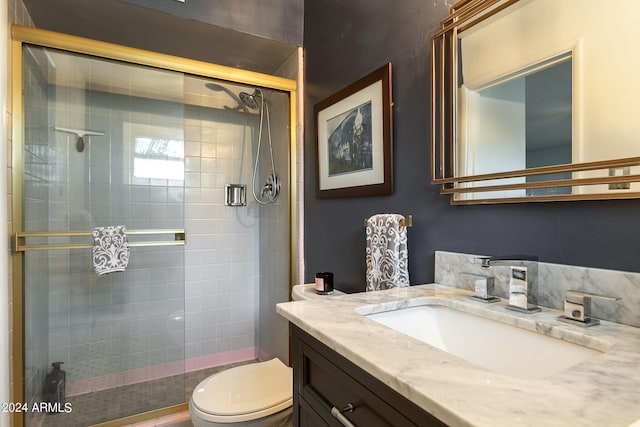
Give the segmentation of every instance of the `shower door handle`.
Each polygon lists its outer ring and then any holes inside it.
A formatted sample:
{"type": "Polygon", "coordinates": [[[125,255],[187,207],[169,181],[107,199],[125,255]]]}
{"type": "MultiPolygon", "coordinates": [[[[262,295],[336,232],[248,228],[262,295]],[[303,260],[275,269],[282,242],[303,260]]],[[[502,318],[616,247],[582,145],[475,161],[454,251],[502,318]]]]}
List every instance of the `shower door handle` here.
{"type": "Polygon", "coordinates": [[[341,410],[334,406],[331,409],[331,415],[339,421],[343,426],[348,427],[356,427],[352,422],[343,415],[343,412],[351,412],[354,410],[354,406],[350,403],[342,410],[341,410]]]}

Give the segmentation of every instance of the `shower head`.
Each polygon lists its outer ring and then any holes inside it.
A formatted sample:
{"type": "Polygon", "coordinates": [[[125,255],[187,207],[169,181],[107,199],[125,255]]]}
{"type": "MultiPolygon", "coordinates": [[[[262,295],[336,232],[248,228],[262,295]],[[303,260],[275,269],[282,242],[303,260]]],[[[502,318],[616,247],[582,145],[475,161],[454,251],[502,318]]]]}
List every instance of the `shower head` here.
{"type": "Polygon", "coordinates": [[[246,106],[251,109],[257,109],[261,106],[263,101],[262,96],[262,92],[256,88],[253,93],[254,94],[249,94],[245,92],[239,92],[239,96],[242,102],[246,106]]]}
{"type": "Polygon", "coordinates": [[[211,82],[205,84],[205,87],[213,91],[220,92],[224,92],[232,98],[239,105],[236,107],[229,107],[225,106],[225,108],[233,110],[241,110],[245,112],[248,112],[247,108],[244,102],[233,92],[227,88],[221,85],[216,83],[211,82]]]}

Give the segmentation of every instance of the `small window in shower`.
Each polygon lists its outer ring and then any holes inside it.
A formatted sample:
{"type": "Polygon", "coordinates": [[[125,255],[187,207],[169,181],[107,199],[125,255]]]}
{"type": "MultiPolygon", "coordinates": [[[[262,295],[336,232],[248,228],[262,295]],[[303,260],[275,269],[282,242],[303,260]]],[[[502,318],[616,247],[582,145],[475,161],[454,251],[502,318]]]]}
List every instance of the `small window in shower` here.
{"type": "Polygon", "coordinates": [[[137,184],[142,184],[149,180],[163,180],[165,184],[182,186],[185,178],[185,154],[184,133],[183,129],[159,124],[162,119],[166,120],[166,117],[156,117],[133,114],[130,121],[122,123],[122,129],[124,140],[128,142],[123,145],[124,164],[129,165],[125,172],[125,181],[137,184]],[[143,123],[146,120],[153,120],[154,124],[143,123]]]}
{"type": "Polygon", "coordinates": [[[150,178],[176,180],[184,180],[184,141],[180,140],[166,139],[161,139],[149,137],[136,137],[134,144],[134,176],[138,178],[150,178]]]}

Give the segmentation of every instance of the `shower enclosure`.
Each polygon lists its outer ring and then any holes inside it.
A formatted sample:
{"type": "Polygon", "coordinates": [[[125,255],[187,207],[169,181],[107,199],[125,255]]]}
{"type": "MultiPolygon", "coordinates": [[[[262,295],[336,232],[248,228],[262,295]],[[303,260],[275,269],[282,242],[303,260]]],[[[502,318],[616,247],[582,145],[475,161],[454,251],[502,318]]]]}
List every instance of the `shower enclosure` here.
{"type": "Polygon", "coordinates": [[[13,160],[14,250],[14,305],[23,327],[13,346],[24,350],[15,354],[14,377],[24,379],[13,395],[33,409],[16,415],[16,426],[87,426],[125,418],[128,422],[173,411],[184,410],[195,381],[224,366],[278,356],[286,363],[288,356],[286,323],[276,320],[274,304],[288,299],[292,270],[292,166],[295,84],[289,80],[110,45],[108,59],[91,51],[106,53],[105,44],[59,35],[53,43],[38,30],[14,28],[14,62],[18,62],[14,99],[15,132],[13,160]],[[126,225],[130,256],[124,272],[96,275],[89,231],[94,227],[126,225]],[[224,203],[228,185],[265,195],[276,173],[281,181],[280,195],[266,204],[247,196],[245,204],[224,203]],[[56,362],[63,362],[64,384],[49,375],[56,362]],[[241,98],[260,91],[262,107],[241,98]],[[272,147],[265,145],[267,125],[272,147]]]}

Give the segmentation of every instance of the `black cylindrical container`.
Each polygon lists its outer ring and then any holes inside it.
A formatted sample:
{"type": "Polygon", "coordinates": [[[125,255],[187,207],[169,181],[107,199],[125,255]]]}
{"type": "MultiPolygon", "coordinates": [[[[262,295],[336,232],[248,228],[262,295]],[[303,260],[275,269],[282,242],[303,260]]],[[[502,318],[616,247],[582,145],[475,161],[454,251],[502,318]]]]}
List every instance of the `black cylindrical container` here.
{"type": "Polygon", "coordinates": [[[320,272],[315,274],[315,289],[318,294],[329,294],[333,293],[333,283],[334,277],[332,272],[320,272]]]}
{"type": "Polygon", "coordinates": [[[52,362],[53,371],[46,375],[44,393],[44,399],[46,402],[53,403],[59,408],[65,403],[65,394],[66,372],[59,367],[64,363],[62,362],[52,362]]]}

